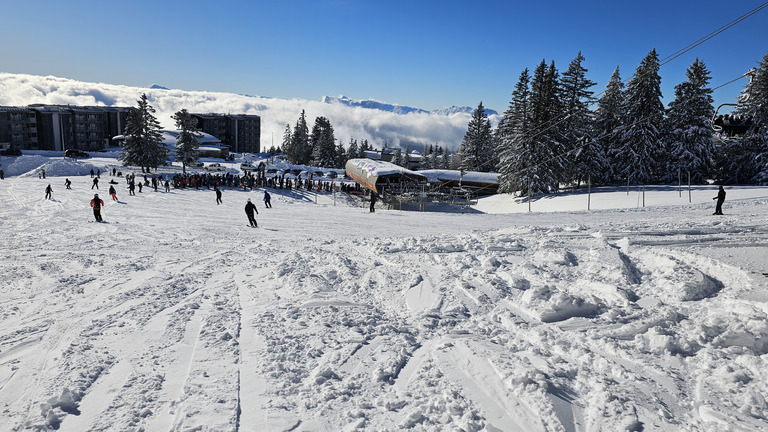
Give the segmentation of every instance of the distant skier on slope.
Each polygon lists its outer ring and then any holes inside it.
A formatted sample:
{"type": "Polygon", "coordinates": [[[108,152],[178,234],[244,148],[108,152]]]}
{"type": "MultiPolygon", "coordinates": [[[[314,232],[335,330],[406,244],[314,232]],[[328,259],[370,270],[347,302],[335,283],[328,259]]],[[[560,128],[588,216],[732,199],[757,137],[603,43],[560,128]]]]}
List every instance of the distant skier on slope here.
{"type": "Polygon", "coordinates": [[[119,201],[117,197],[116,196],[116,191],[114,187],[115,186],[110,185],[109,189],[109,193],[111,196],[113,201],[119,201]]]}
{"type": "Polygon", "coordinates": [[[220,189],[216,186],[214,190],[215,190],[216,194],[216,201],[217,205],[222,204],[222,193],[220,189]]]}
{"type": "Polygon", "coordinates": [[[98,194],[95,194],[93,199],[90,201],[90,205],[93,209],[94,216],[97,222],[103,222],[100,211],[102,206],[104,205],[104,202],[99,198],[98,194]]]}
{"type": "Polygon", "coordinates": [[[723,204],[725,200],[726,194],[722,185],[719,188],[717,196],[713,198],[713,200],[717,200],[716,205],[716,211],[712,214],[715,215],[723,215],[722,210],[722,204],[723,204]]]}
{"type": "Polygon", "coordinates": [[[266,208],[272,208],[271,203],[271,197],[267,190],[264,193],[264,201],[266,208]]]}
{"type": "Polygon", "coordinates": [[[377,200],[378,196],[379,195],[375,192],[372,192],[371,195],[370,201],[370,205],[369,212],[375,212],[375,204],[377,200]]]}
{"type": "Polygon", "coordinates": [[[45,190],[45,199],[49,199],[50,201],[52,194],[52,188],[50,184],[49,183],[45,190]]]}
{"type": "Polygon", "coordinates": [[[252,203],[250,198],[249,198],[246,205],[245,206],[245,211],[249,221],[250,226],[253,227],[258,227],[257,223],[254,216],[254,212],[258,215],[258,211],[255,205],[252,203]]]}

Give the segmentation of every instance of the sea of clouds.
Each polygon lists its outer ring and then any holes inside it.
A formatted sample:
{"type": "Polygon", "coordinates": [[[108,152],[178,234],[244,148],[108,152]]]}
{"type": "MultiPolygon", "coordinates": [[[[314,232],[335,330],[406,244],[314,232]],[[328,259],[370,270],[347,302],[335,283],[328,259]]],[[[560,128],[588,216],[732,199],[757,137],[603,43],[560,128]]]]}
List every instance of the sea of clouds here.
{"type": "MultiPolygon", "coordinates": [[[[452,151],[457,150],[466,131],[471,115],[464,112],[445,114],[423,112],[403,114],[382,110],[347,105],[337,102],[335,98],[326,98],[322,101],[299,99],[282,99],[221,92],[193,91],[159,88],[146,88],[100,83],[83,82],[60,77],[5,73],[0,73],[0,106],[25,106],[33,104],[51,104],[89,106],[135,106],[141,94],[145,92],[150,103],[156,110],[156,115],[163,128],[174,129],[174,123],[170,116],[183,108],[193,113],[252,114],[261,116],[261,145],[263,150],[280,145],[287,125],[293,128],[304,109],[310,131],[317,117],[327,117],[334,129],[335,136],[346,148],[352,138],[358,141],[367,140],[378,149],[385,146],[422,151],[424,146],[437,145],[452,151]]],[[[490,121],[495,122],[497,116],[493,115],[490,121]]]]}

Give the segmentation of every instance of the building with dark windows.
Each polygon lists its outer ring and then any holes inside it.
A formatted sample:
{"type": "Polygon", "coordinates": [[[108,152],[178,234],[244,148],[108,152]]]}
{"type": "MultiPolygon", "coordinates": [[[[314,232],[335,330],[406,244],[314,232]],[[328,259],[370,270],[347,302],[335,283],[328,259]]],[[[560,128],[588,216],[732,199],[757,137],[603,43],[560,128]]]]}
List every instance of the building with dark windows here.
{"type": "MultiPolygon", "coordinates": [[[[88,151],[100,150],[117,145],[113,141],[114,137],[124,135],[127,116],[132,107],[102,107],[50,105],[35,104],[25,107],[0,107],[0,147],[6,148],[11,146],[21,150],[42,150],[63,151],[69,149],[88,151]]],[[[198,128],[204,132],[217,138],[233,152],[243,152],[256,153],[260,152],[261,120],[259,115],[233,114],[192,114],[198,121],[198,128]]]]}
{"type": "Polygon", "coordinates": [[[37,123],[34,111],[27,108],[19,107],[0,107],[0,148],[4,149],[11,147],[19,149],[38,149],[38,132],[37,123]]]}
{"type": "Polygon", "coordinates": [[[192,116],[198,119],[197,127],[202,131],[221,139],[222,143],[230,148],[231,152],[239,152],[260,153],[260,116],[241,114],[236,115],[224,114],[214,114],[192,114],[192,116]]]}
{"type": "Polygon", "coordinates": [[[0,145],[12,146],[21,150],[44,150],[63,151],[68,149],[89,150],[99,150],[112,146],[112,137],[124,133],[125,120],[131,107],[83,107],[35,104],[25,107],[0,107],[0,145]]]}

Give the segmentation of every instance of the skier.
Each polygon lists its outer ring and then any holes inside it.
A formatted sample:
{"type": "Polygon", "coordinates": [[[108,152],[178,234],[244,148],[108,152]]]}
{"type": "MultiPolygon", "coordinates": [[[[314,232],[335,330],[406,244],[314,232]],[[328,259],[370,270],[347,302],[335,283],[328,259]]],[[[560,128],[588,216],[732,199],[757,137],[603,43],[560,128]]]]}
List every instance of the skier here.
{"type": "Polygon", "coordinates": [[[99,189],[98,182],[99,179],[96,177],[93,178],[92,190],[94,187],[98,190],[99,189]]]}
{"type": "Polygon", "coordinates": [[[371,195],[369,212],[375,212],[375,204],[377,200],[378,196],[379,195],[375,192],[372,192],[371,195]]]}
{"type": "Polygon", "coordinates": [[[45,190],[45,199],[51,199],[52,192],[52,188],[50,184],[49,183],[45,190]]]}
{"type": "Polygon", "coordinates": [[[128,186],[129,191],[129,195],[134,196],[135,194],[135,189],[136,185],[132,178],[128,186]]]}
{"type": "Polygon", "coordinates": [[[717,200],[716,205],[716,211],[712,214],[715,215],[723,215],[722,210],[722,205],[724,201],[726,196],[726,192],[725,192],[723,187],[722,184],[719,188],[717,196],[713,198],[713,200],[717,200]]]}
{"type": "Polygon", "coordinates": [[[251,227],[258,227],[257,223],[254,216],[254,210],[257,215],[259,213],[258,212],[255,205],[252,203],[250,198],[249,198],[246,205],[245,206],[245,211],[246,213],[251,227]]]}
{"type": "Polygon", "coordinates": [[[98,194],[95,194],[93,199],[90,201],[90,205],[93,209],[94,216],[97,222],[103,222],[100,211],[101,207],[105,204],[104,203],[99,197],[98,194]]]}
{"type": "Polygon", "coordinates": [[[4,172],[1,168],[0,171],[0,180],[4,180],[4,172]]]}
{"type": "Polygon", "coordinates": [[[165,183],[165,190],[166,192],[170,192],[170,187],[169,180],[166,180],[165,183]]]}
{"type": "Polygon", "coordinates": [[[222,198],[221,200],[222,194],[222,193],[220,189],[217,188],[219,187],[215,187],[216,196],[216,200],[217,204],[218,205],[222,203],[222,198]]]}
{"type": "Polygon", "coordinates": [[[264,193],[264,201],[266,208],[271,208],[271,197],[267,190],[264,193]]]}
{"type": "Polygon", "coordinates": [[[71,182],[67,177],[65,180],[65,185],[66,189],[71,189],[71,182]]]}
{"type": "Polygon", "coordinates": [[[109,193],[114,201],[119,201],[117,197],[116,196],[116,191],[114,187],[115,186],[110,185],[109,189],[109,193]]]}
{"type": "Polygon", "coordinates": [[[92,168],[90,171],[90,174],[91,178],[94,178],[94,172],[92,168]]]}

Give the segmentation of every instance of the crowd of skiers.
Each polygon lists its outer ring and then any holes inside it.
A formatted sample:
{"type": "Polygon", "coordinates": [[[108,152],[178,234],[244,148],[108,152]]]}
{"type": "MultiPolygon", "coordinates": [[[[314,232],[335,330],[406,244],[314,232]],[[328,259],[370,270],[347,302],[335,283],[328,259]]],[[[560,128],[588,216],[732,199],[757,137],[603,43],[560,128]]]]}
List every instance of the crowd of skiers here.
{"type": "MultiPolygon", "coordinates": [[[[283,175],[279,176],[266,177],[261,170],[255,175],[249,171],[245,175],[202,173],[192,173],[168,175],[149,173],[143,174],[139,177],[134,173],[123,174],[115,169],[108,171],[111,177],[108,193],[113,201],[119,202],[115,186],[120,183],[114,179],[125,179],[126,188],[131,196],[136,195],[136,188],[141,194],[143,187],[150,187],[157,193],[159,188],[169,193],[172,187],[178,189],[192,188],[197,189],[204,188],[215,191],[217,205],[222,203],[222,188],[229,188],[251,190],[260,186],[265,188],[294,190],[303,189],[308,191],[329,192],[339,191],[347,193],[355,191],[361,192],[360,184],[338,183],[321,180],[314,180],[312,175],[306,179],[283,175]]],[[[103,222],[101,213],[104,203],[96,192],[91,200],[90,204],[97,222],[103,222]]],[[[254,215],[259,213],[249,197],[245,210],[250,226],[257,227],[254,215]]],[[[92,182],[91,189],[98,190],[101,170],[90,171],[92,182]]],[[[265,189],[263,199],[265,208],[272,208],[271,201],[271,195],[265,189]]],[[[45,199],[52,199],[52,188],[50,184],[45,189],[45,199]]],[[[67,177],[64,182],[66,189],[71,189],[71,182],[67,177]]],[[[375,204],[375,197],[371,203],[371,212],[375,204]]],[[[42,169],[39,178],[45,178],[42,169]]]]}

